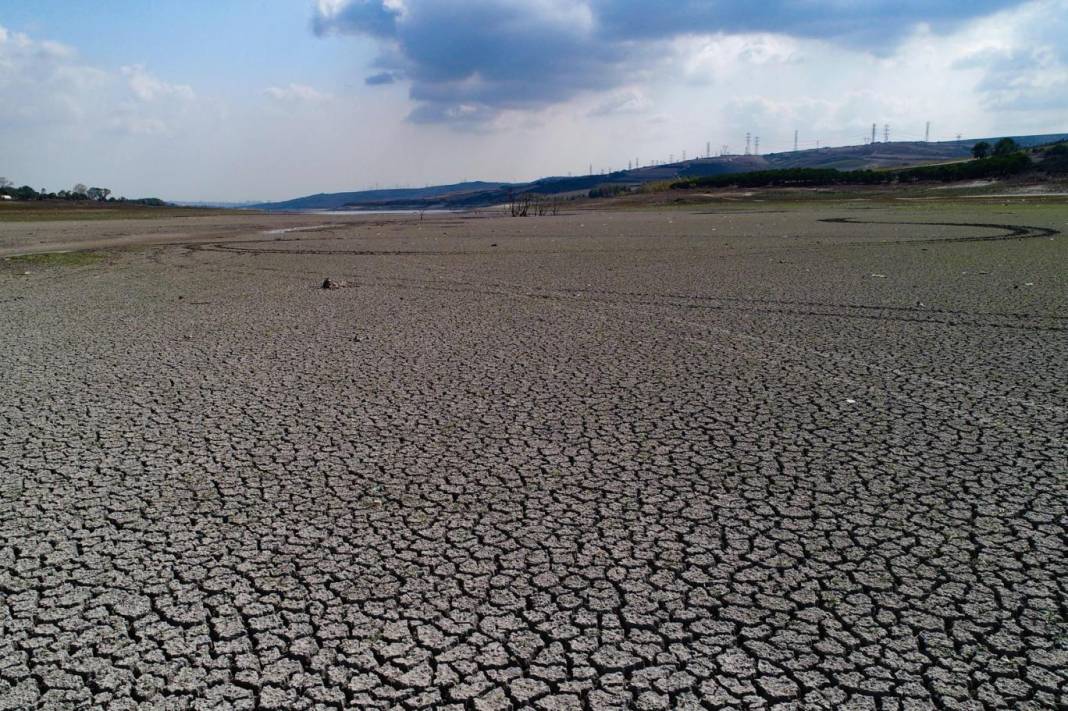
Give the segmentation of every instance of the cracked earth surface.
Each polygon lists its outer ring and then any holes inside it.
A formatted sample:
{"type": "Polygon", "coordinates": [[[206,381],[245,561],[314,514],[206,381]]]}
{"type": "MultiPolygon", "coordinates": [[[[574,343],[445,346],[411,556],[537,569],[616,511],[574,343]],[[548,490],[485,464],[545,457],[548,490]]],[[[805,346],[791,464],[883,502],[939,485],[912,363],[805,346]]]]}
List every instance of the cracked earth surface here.
{"type": "Polygon", "coordinates": [[[220,242],[118,250],[90,267],[0,271],[0,708],[217,709],[433,708],[1054,709],[1068,704],[1068,466],[1066,209],[1005,209],[914,209],[589,213],[551,218],[372,218],[300,233],[255,233],[220,242]],[[317,289],[327,275],[345,288],[317,289]]]}

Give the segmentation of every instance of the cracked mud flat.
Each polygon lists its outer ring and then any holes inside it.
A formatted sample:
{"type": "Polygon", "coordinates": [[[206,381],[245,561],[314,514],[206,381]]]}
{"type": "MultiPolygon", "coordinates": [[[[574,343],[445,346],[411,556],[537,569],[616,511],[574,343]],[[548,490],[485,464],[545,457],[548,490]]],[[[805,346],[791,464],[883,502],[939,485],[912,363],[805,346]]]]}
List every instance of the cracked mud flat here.
{"type": "MultiPolygon", "coordinates": [[[[718,212],[589,213],[553,218],[361,218],[356,224],[264,235],[270,224],[222,241],[116,250],[89,267],[0,269],[0,708],[502,708],[1055,709],[1068,703],[1068,487],[1066,207],[858,209],[841,206],[718,212]],[[316,288],[327,275],[348,285],[332,292],[316,288]]],[[[285,217],[277,229],[315,225],[285,217]]]]}

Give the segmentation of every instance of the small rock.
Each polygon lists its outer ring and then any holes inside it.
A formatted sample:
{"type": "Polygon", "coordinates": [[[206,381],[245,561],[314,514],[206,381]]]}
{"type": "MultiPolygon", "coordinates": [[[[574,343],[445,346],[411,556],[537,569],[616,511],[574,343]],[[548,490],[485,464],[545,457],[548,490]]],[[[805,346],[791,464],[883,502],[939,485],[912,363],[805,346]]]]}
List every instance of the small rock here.
{"type": "Polygon", "coordinates": [[[324,289],[336,289],[341,288],[342,284],[329,278],[325,278],[323,282],[321,288],[324,289]]]}

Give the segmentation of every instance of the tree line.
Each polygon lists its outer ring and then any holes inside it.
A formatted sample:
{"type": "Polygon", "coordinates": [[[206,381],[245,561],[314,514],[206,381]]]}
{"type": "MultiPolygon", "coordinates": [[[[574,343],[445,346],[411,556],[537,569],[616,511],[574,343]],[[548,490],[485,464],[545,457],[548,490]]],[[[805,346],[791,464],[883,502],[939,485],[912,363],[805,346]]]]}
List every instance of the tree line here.
{"type": "Polygon", "coordinates": [[[1001,139],[992,146],[988,141],[981,141],[975,144],[971,149],[972,156],[976,159],[982,159],[992,156],[1007,156],[1017,152],[1021,149],[1016,142],[1011,138],[1006,137],[1001,139]]]}
{"type": "Polygon", "coordinates": [[[14,200],[27,201],[37,201],[106,202],[112,203],[119,202],[146,205],[161,206],[166,204],[163,200],[156,198],[128,199],[124,197],[116,198],[112,196],[112,191],[107,188],[87,186],[81,183],[74,185],[72,189],[50,192],[44,188],[37,190],[27,185],[16,187],[12,181],[5,177],[0,177],[0,195],[9,197],[14,200]]]}
{"type": "Polygon", "coordinates": [[[831,168],[799,168],[761,171],[700,177],[673,183],[670,187],[677,189],[716,187],[736,187],[747,188],[781,186],[802,187],[813,187],[837,185],[877,185],[926,181],[940,181],[945,182],[1006,177],[1024,172],[1033,166],[1032,161],[1027,155],[1017,150],[1013,141],[1014,150],[1007,153],[992,149],[995,154],[969,161],[892,170],[862,170],[842,171],[831,168]]]}

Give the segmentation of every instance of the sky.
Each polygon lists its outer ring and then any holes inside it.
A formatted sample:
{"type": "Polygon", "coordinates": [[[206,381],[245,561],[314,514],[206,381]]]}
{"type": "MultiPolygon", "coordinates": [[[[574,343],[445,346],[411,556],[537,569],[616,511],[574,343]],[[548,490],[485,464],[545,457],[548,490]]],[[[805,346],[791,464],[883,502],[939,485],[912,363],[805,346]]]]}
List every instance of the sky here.
{"type": "Polygon", "coordinates": [[[487,180],[520,180],[625,168],[629,165],[744,149],[746,132],[760,139],[761,153],[792,149],[796,130],[800,148],[857,144],[888,126],[891,140],[921,140],[930,121],[931,139],[1067,132],[1068,117],[1068,0],[766,0],[760,3],[729,0],[208,0],[72,2],[68,0],[0,1],[0,176],[37,188],[62,189],[82,182],[132,197],[220,201],[271,200],[321,192],[487,180]]]}

